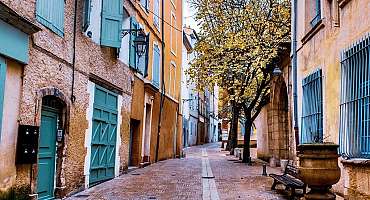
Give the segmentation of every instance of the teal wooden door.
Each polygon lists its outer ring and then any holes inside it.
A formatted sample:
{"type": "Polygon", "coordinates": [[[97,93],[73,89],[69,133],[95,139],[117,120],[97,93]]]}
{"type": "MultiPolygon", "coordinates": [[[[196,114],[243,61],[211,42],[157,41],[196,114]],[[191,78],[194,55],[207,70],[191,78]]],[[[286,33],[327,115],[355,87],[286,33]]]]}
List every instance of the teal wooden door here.
{"type": "Polygon", "coordinates": [[[116,94],[106,89],[96,85],[94,100],[94,107],[92,123],[93,127],[92,128],[91,153],[90,175],[89,180],[91,186],[99,182],[104,181],[110,179],[114,177],[116,144],[117,128],[117,119],[118,113],[117,109],[118,99],[116,94]]]}
{"type": "Polygon", "coordinates": [[[37,188],[38,198],[43,200],[48,199],[54,199],[54,186],[55,164],[56,138],[57,126],[57,112],[51,109],[44,107],[42,108],[41,119],[40,135],[39,144],[38,163],[38,167],[37,188]]]}

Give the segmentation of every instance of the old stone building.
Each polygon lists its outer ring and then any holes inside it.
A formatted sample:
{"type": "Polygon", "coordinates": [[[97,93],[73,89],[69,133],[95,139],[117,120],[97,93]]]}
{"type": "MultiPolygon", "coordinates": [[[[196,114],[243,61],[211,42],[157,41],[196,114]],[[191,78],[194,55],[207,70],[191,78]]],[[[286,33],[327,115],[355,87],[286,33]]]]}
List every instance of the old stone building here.
{"type": "Polygon", "coordinates": [[[0,98],[1,123],[0,158],[0,196],[6,198],[12,195],[16,198],[29,195],[43,199],[65,196],[74,191],[89,187],[116,176],[125,171],[128,165],[131,108],[133,75],[128,66],[129,60],[128,43],[125,39],[121,40],[121,29],[129,26],[128,17],[135,14],[133,6],[126,1],[116,0],[112,1],[100,0],[85,1],[61,0],[50,1],[46,0],[21,1],[1,0],[0,5],[0,98]],[[20,141],[21,132],[27,135],[33,126],[36,126],[35,135],[39,129],[39,137],[36,141],[36,147],[23,145],[20,141]],[[37,153],[37,158],[33,164],[20,162],[19,157],[23,152],[27,157],[37,153]],[[21,154],[16,156],[16,150],[21,150],[21,154]]]}
{"type": "Polygon", "coordinates": [[[136,13],[131,19],[131,28],[143,28],[148,40],[147,51],[147,55],[139,57],[130,55],[130,66],[134,71],[134,82],[132,106],[130,138],[131,138],[130,149],[130,165],[135,167],[147,165],[157,161],[175,157],[180,155],[182,147],[182,118],[181,99],[181,87],[182,35],[182,1],[166,1],[156,0],[152,1],[142,0],[140,1],[128,1],[133,7],[136,13]]]}
{"type": "Polygon", "coordinates": [[[336,192],[348,199],[370,199],[370,170],[369,166],[370,142],[369,132],[370,128],[369,90],[370,72],[369,52],[370,36],[370,1],[356,0],[317,0],[315,1],[296,1],[296,13],[293,13],[296,18],[297,51],[298,89],[298,114],[300,121],[300,143],[325,142],[332,142],[340,145],[339,153],[342,155],[339,160],[339,165],[341,169],[341,181],[333,187],[336,192]]]}

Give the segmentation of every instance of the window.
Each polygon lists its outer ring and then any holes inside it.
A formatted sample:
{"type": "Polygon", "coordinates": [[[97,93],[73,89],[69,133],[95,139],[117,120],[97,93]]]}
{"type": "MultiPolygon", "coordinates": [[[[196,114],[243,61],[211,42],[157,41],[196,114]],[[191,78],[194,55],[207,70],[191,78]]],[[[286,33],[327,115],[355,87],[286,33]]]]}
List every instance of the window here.
{"type": "Polygon", "coordinates": [[[84,0],[84,4],[83,17],[83,31],[85,32],[89,26],[90,25],[90,21],[91,5],[91,0],[84,0]]]}
{"type": "Polygon", "coordinates": [[[311,7],[313,17],[310,23],[312,25],[310,26],[315,26],[321,19],[321,7],[320,0],[313,0],[309,1],[306,2],[313,2],[312,9],[311,7]]]}
{"type": "Polygon", "coordinates": [[[36,5],[36,18],[38,22],[39,22],[52,31],[58,35],[63,37],[64,35],[64,11],[65,1],[63,0],[37,0],[36,5]]]}
{"type": "Polygon", "coordinates": [[[303,91],[302,117],[301,139],[301,143],[318,143],[323,142],[323,105],[322,98],[323,100],[322,93],[322,73],[321,69],[320,69],[305,78],[302,83],[303,91]]]}
{"type": "Polygon", "coordinates": [[[344,155],[351,158],[370,158],[370,59],[370,36],[357,43],[347,50],[342,52],[341,61],[341,93],[340,116],[340,135],[339,139],[340,147],[340,152],[344,155]]]}
{"type": "Polygon", "coordinates": [[[176,55],[177,49],[177,31],[176,26],[177,28],[176,21],[176,17],[174,13],[172,11],[171,13],[171,26],[170,39],[171,51],[173,55],[176,55]]]}
{"type": "Polygon", "coordinates": [[[149,10],[149,0],[140,0],[141,5],[145,8],[148,13],[149,10]]]}
{"type": "Polygon", "coordinates": [[[160,59],[161,57],[160,50],[157,44],[154,44],[153,53],[153,64],[152,77],[152,81],[153,85],[159,88],[160,76],[160,59]]]}
{"type": "Polygon", "coordinates": [[[160,27],[159,17],[160,13],[160,8],[159,10],[160,5],[159,0],[154,0],[154,8],[153,21],[155,26],[159,31],[160,27]]]}
{"type": "Polygon", "coordinates": [[[101,45],[104,46],[118,48],[122,47],[121,46],[121,34],[122,28],[123,12],[123,8],[122,1],[120,0],[103,0],[101,16],[101,45]]]}

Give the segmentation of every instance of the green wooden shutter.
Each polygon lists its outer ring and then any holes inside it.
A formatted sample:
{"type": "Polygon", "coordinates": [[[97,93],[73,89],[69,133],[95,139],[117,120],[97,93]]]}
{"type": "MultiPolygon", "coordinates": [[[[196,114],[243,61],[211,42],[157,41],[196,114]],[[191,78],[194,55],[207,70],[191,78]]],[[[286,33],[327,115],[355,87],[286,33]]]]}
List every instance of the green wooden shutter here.
{"type": "Polygon", "coordinates": [[[42,24],[57,34],[61,36],[64,36],[64,10],[65,4],[64,0],[37,0],[36,5],[36,19],[42,24]]]}
{"type": "Polygon", "coordinates": [[[4,58],[0,57],[0,142],[1,140],[2,124],[3,110],[4,96],[5,88],[6,70],[6,63],[4,58]]]}
{"type": "Polygon", "coordinates": [[[153,85],[159,88],[159,83],[160,67],[160,50],[158,46],[156,45],[154,45],[153,54],[153,62],[152,79],[153,85]]]}
{"type": "Polygon", "coordinates": [[[83,24],[83,31],[86,31],[90,24],[90,20],[91,6],[91,0],[84,0],[84,8],[83,15],[84,13],[83,24]]]}
{"type": "Polygon", "coordinates": [[[111,47],[120,48],[121,46],[121,33],[122,27],[123,13],[123,9],[122,0],[103,0],[102,12],[101,27],[101,45],[111,47]]]}
{"type": "Polygon", "coordinates": [[[144,75],[143,73],[144,77],[146,77],[148,76],[148,72],[149,58],[149,51],[150,37],[150,33],[148,33],[146,37],[146,51],[145,60],[145,64],[144,75]]]}
{"type": "MultiPolygon", "coordinates": [[[[136,40],[136,33],[134,32],[130,34],[130,40],[129,57],[129,66],[134,69],[138,68],[137,67],[136,56],[136,49],[134,43],[135,38],[136,40]]],[[[138,24],[135,18],[136,17],[131,17],[130,22],[130,29],[136,29],[138,28],[138,24]]]]}

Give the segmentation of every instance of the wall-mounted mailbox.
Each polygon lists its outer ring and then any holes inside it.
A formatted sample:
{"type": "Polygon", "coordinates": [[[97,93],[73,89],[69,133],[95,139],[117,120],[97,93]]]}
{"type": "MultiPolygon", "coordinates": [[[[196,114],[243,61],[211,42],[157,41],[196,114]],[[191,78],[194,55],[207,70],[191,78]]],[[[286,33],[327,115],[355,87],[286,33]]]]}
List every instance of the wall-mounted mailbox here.
{"type": "Polygon", "coordinates": [[[17,149],[16,160],[16,164],[32,164],[37,163],[38,145],[39,131],[39,127],[37,126],[24,125],[20,125],[18,131],[17,149]]]}

